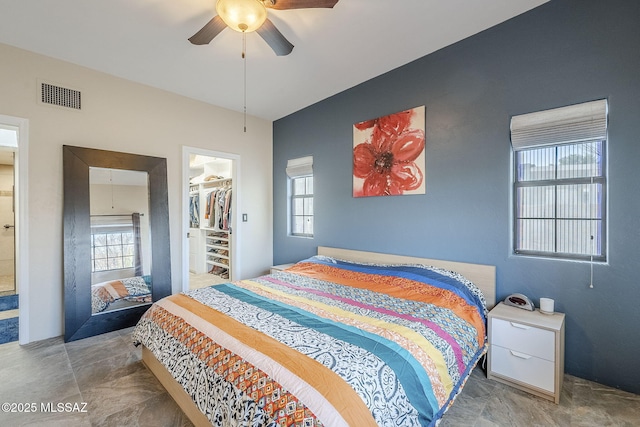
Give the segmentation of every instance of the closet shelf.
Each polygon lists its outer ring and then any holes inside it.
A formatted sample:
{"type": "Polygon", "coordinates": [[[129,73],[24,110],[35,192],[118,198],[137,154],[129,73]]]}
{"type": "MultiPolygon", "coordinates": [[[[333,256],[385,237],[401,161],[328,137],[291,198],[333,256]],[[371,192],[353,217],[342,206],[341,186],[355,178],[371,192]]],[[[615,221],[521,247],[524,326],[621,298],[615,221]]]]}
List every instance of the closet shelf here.
{"type": "MultiPolygon", "coordinates": [[[[211,232],[223,233],[228,235],[229,234],[229,230],[225,230],[217,228],[207,227],[203,227],[205,226],[199,228],[206,231],[211,232]]],[[[220,237],[218,238],[223,238],[225,237],[215,236],[210,236],[208,235],[205,237],[209,238],[220,237]]]]}
{"type": "Polygon", "coordinates": [[[232,179],[228,178],[222,178],[224,179],[219,179],[208,181],[206,181],[199,184],[203,188],[213,188],[227,185],[231,186],[232,184],[232,179]]]}
{"type": "Polygon", "coordinates": [[[210,260],[206,260],[206,264],[211,265],[227,268],[229,268],[229,265],[227,264],[222,263],[210,260]]]}

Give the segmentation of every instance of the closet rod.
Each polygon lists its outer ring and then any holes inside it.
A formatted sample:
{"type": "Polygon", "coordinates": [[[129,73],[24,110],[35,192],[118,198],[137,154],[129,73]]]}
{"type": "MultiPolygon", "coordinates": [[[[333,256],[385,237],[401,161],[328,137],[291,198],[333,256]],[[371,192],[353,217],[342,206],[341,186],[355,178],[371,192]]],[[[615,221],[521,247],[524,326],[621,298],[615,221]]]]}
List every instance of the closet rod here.
{"type": "MultiPolygon", "coordinates": [[[[107,214],[93,215],[89,215],[92,217],[130,217],[133,213],[131,214],[107,214]]],[[[144,216],[143,212],[138,215],[143,216],[144,216]]]]}

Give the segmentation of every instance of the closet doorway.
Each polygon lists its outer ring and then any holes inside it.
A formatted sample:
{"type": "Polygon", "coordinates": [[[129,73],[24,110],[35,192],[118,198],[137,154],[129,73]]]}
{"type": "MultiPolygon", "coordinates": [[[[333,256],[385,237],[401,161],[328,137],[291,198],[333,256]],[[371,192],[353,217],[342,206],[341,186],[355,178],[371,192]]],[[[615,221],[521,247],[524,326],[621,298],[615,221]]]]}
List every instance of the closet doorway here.
{"type": "Polygon", "coordinates": [[[185,233],[186,238],[183,247],[183,272],[183,289],[194,289],[233,280],[237,270],[237,249],[234,226],[236,222],[238,158],[234,155],[206,150],[184,147],[183,156],[185,176],[185,233]]]}

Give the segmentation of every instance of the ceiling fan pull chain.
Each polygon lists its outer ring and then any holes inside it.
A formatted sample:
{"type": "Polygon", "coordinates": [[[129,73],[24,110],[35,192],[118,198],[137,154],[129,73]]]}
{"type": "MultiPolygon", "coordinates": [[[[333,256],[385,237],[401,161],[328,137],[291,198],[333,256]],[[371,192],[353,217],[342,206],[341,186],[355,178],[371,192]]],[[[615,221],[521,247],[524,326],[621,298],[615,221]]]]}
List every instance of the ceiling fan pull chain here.
{"type": "Polygon", "coordinates": [[[247,97],[246,95],[247,89],[247,85],[246,80],[247,82],[246,61],[246,32],[243,32],[243,42],[242,55],[244,71],[244,83],[243,81],[244,89],[244,100],[243,111],[244,129],[245,134],[246,132],[246,101],[247,97]]]}

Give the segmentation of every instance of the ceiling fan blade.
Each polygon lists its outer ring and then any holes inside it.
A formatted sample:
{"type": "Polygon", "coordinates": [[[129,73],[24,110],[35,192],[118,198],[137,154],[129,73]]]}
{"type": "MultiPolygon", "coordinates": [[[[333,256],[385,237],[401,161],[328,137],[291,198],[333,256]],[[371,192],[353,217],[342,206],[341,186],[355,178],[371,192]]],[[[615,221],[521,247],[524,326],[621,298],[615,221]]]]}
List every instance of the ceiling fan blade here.
{"type": "Polygon", "coordinates": [[[266,1],[265,4],[266,7],[279,10],[294,9],[317,8],[333,8],[334,6],[339,0],[273,0],[273,5],[271,1],[266,1]]]}
{"type": "Polygon", "coordinates": [[[288,55],[292,51],[294,47],[282,34],[268,18],[267,18],[260,28],[258,28],[257,32],[274,51],[279,56],[283,56],[288,55]]]}
{"type": "Polygon", "coordinates": [[[216,15],[200,30],[198,32],[188,39],[192,44],[197,45],[204,45],[209,43],[223,30],[228,26],[224,22],[220,17],[216,15]]]}

